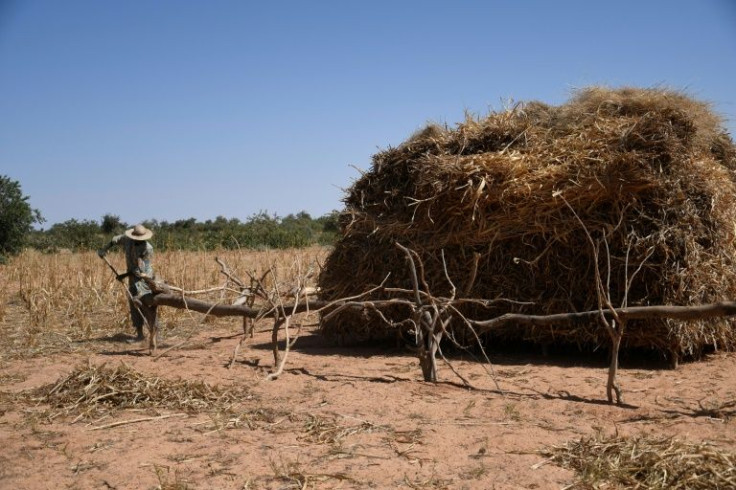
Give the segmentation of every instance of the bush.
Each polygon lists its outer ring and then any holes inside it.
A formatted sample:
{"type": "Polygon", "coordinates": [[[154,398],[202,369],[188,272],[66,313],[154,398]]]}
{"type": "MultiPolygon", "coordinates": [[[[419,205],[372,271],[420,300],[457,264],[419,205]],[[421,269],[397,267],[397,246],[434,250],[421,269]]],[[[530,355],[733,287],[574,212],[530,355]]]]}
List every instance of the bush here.
{"type": "Polygon", "coordinates": [[[75,219],[71,219],[60,224],[56,224],[52,226],[48,233],[51,238],[51,243],[57,248],[64,248],[76,251],[83,250],[88,250],[97,248],[102,240],[100,227],[95,221],[87,220],[79,221],[75,219]]]}
{"type": "Polygon", "coordinates": [[[29,197],[23,195],[19,182],[13,180],[5,176],[0,176],[0,256],[19,254],[27,242],[27,239],[34,223],[42,223],[44,220],[38,210],[32,208],[28,202],[29,197]]]}

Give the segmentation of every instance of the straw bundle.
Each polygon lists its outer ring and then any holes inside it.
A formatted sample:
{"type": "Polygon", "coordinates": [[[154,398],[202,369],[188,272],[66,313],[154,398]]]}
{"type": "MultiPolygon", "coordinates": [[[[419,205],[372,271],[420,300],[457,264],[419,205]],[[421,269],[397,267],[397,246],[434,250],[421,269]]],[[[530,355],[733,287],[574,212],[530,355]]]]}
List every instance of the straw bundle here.
{"type": "MultiPolygon", "coordinates": [[[[623,300],[628,278],[643,264],[628,294],[628,305],[672,304],[689,305],[736,298],[734,252],[736,147],[709,105],[669,90],[624,88],[615,90],[596,87],[582,90],[560,107],[531,101],[480,119],[469,118],[454,129],[430,124],[396,148],[391,148],[374,155],[372,168],[353,184],[345,199],[341,238],[319,278],[325,300],[354,295],[378,284],[391,272],[387,287],[412,287],[403,254],[394,245],[395,241],[416,251],[424,263],[427,283],[435,296],[447,295],[451,287],[444,274],[440,253],[444,251],[449,275],[459,290],[474,298],[502,298],[532,304],[499,303],[491,310],[468,308],[463,312],[477,319],[508,313],[548,314],[595,309],[598,305],[594,284],[594,252],[575,213],[600,245],[600,269],[609,279],[612,300],[619,306],[623,300]],[[475,253],[480,254],[476,279],[469,285],[475,253]]],[[[647,347],[668,353],[696,355],[706,346],[734,348],[736,337],[727,319],[682,323],[665,320],[631,322],[622,347],[647,347]]],[[[606,331],[594,325],[554,327],[512,327],[493,334],[488,340],[524,340],[542,343],[572,343],[588,349],[607,343],[606,331]]],[[[322,323],[327,336],[361,340],[387,336],[392,329],[375,315],[346,311],[322,323]]],[[[386,312],[393,321],[403,320],[408,312],[395,309],[386,312]]],[[[457,322],[454,333],[462,339],[464,327],[457,322]]]]}

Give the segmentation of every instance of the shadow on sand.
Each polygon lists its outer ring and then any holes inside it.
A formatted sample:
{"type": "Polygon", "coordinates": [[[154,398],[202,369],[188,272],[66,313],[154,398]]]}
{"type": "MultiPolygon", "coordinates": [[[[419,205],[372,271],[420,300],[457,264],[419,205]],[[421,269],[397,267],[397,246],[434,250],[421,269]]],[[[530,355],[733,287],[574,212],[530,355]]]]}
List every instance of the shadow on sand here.
{"type": "MultiPolygon", "coordinates": [[[[485,349],[487,356],[494,365],[505,366],[531,365],[536,366],[606,368],[609,363],[608,349],[602,348],[594,352],[585,352],[575,347],[563,346],[555,346],[544,349],[537,345],[529,343],[514,343],[498,347],[485,349]]],[[[372,341],[344,346],[337,345],[317,333],[311,333],[300,337],[291,350],[305,355],[368,358],[376,356],[401,357],[416,357],[415,348],[409,345],[399,345],[394,341],[372,341]]],[[[618,366],[622,369],[671,370],[670,364],[662,355],[654,351],[644,350],[621,351],[618,366]]],[[[468,349],[448,348],[443,346],[444,355],[450,360],[485,363],[486,361],[479,349],[468,349]]],[[[271,342],[250,343],[246,342],[243,349],[272,350],[271,342]]],[[[282,353],[286,343],[282,340],[278,342],[279,349],[282,353]]]]}

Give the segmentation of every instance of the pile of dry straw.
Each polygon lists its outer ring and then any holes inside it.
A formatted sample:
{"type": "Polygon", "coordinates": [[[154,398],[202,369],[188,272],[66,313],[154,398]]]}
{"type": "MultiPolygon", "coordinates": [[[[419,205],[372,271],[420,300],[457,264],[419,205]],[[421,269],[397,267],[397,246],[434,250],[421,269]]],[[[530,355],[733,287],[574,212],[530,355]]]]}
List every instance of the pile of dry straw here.
{"type": "MultiPolygon", "coordinates": [[[[708,105],[670,90],[626,88],[615,90],[595,87],[579,91],[564,105],[552,106],[537,102],[524,103],[481,119],[469,118],[455,129],[430,124],[396,148],[391,148],[374,155],[372,168],[353,184],[345,200],[341,238],[319,278],[325,300],[354,295],[381,283],[390,272],[387,286],[410,288],[409,268],[395,241],[416,251],[424,263],[426,280],[434,296],[449,295],[450,285],[443,270],[441,254],[444,250],[449,275],[457,288],[473,298],[504,298],[529,305],[500,301],[492,309],[468,308],[463,312],[477,320],[511,312],[546,314],[597,309],[598,303],[594,285],[594,251],[575,212],[600,247],[599,267],[605,279],[610,268],[610,293],[615,305],[622,304],[628,278],[643,264],[628,293],[628,305],[692,305],[736,298],[734,238],[736,222],[736,146],[708,105]],[[475,254],[480,254],[475,280],[470,284],[475,254]]],[[[698,355],[707,346],[730,349],[736,347],[736,336],[730,320],[719,319],[687,323],[664,320],[630,322],[622,347],[643,347],[680,355],[698,355]]],[[[562,325],[554,327],[510,327],[487,336],[488,341],[526,340],[531,342],[574,344],[587,349],[608,343],[605,330],[596,325],[562,325]]],[[[322,324],[326,336],[359,340],[386,337],[393,329],[374,314],[345,311],[322,324]]],[[[387,312],[392,320],[402,321],[408,313],[397,308],[387,312]]],[[[465,327],[457,321],[454,333],[462,339],[465,327]]]]}
{"type": "Polygon", "coordinates": [[[574,470],[576,474],[576,483],[565,488],[578,489],[609,488],[632,488],[652,490],[663,490],[735,488],[736,482],[736,454],[706,443],[690,443],[670,438],[633,437],[608,437],[598,434],[543,452],[557,465],[574,470]]]}
{"type": "Polygon", "coordinates": [[[68,375],[51,385],[40,388],[37,393],[54,408],[63,410],[59,413],[78,414],[78,419],[98,416],[102,412],[128,408],[174,409],[190,412],[196,412],[211,409],[226,410],[245,396],[242,392],[229,391],[200,381],[190,381],[178,379],[171,380],[145,375],[134,370],[124,363],[114,368],[108,367],[104,364],[97,366],[90,363],[78,367],[68,375]]]}

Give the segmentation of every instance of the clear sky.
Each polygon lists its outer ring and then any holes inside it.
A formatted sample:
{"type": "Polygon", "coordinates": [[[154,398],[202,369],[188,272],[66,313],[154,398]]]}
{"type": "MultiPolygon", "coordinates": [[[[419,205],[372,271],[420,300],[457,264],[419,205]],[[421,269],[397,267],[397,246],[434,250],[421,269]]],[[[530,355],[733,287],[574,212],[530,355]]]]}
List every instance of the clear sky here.
{"type": "Polygon", "coordinates": [[[370,165],[373,153],[398,144],[430,121],[456,125],[467,111],[482,115],[502,108],[507,100],[539,100],[553,104],[564,103],[573,89],[594,84],[674,87],[713,104],[734,137],[736,130],[736,0],[528,0],[256,1],[126,0],[0,0],[0,173],[20,182],[30,201],[48,220],[45,226],[74,218],[98,220],[108,212],[131,224],[142,220],[213,219],[219,215],[243,220],[262,210],[282,216],[304,210],[316,217],[342,206],[343,191],[370,165]]]}

